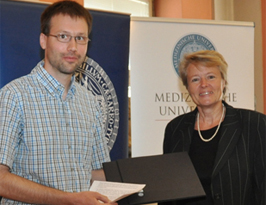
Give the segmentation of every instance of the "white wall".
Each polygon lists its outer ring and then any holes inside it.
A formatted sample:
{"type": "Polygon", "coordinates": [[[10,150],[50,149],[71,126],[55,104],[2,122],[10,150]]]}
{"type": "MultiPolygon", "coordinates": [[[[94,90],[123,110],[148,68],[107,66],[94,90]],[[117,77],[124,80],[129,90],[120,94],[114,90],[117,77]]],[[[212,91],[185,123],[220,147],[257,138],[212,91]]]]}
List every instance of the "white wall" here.
{"type": "Polygon", "coordinates": [[[132,14],[130,15],[134,16],[139,16],[148,17],[149,15],[149,0],[84,0],[84,6],[88,8],[92,8],[96,9],[112,11],[126,13],[132,14]]]}

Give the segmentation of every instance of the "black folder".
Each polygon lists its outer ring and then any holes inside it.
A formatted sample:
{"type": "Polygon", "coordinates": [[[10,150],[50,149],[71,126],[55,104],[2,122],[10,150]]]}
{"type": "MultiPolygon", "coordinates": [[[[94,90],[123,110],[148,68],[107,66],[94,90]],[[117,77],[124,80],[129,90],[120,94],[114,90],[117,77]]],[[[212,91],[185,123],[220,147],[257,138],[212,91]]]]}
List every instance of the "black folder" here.
{"type": "Polygon", "coordinates": [[[104,163],[103,167],[107,181],[131,183],[146,184],[143,192],[131,195],[119,201],[119,205],[124,205],[129,204],[129,205],[153,203],[163,202],[177,200],[185,200],[200,197],[204,197],[205,193],[192,163],[187,152],[178,152],[180,153],[175,153],[151,156],[122,159],[115,161],[104,163]]]}

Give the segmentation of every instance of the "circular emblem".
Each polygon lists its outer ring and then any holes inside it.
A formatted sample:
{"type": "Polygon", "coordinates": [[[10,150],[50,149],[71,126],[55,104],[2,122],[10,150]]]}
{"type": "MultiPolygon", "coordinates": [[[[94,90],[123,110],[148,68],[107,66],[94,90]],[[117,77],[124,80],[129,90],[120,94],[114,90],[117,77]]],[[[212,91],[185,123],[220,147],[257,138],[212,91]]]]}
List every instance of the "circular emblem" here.
{"type": "Polygon", "coordinates": [[[107,144],[110,152],[112,148],[116,139],[118,133],[119,123],[119,106],[116,93],[113,85],[111,81],[108,76],[100,65],[96,62],[90,58],[86,57],[85,61],[82,64],[77,70],[75,74],[76,80],[78,82],[83,86],[84,86],[93,93],[99,103],[102,111],[104,122],[105,132],[105,136],[107,140],[107,144]]]}
{"type": "Polygon", "coordinates": [[[183,58],[184,54],[194,52],[201,50],[215,50],[215,48],[211,42],[208,39],[201,35],[197,34],[191,34],[185,36],[178,41],[174,49],[173,54],[173,65],[178,75],[179,75],[179,64],[181,59],[183,58]]]}

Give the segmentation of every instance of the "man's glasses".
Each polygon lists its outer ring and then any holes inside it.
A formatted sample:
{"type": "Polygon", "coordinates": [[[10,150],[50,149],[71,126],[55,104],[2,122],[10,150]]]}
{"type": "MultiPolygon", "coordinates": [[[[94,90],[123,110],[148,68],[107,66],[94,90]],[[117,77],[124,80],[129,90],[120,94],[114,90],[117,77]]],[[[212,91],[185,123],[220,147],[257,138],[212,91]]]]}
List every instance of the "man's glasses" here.
{"type": "Polygon", "coordinates": [[[72,37],[74,37],[75,40],[77,44],[86,44],[91,40],[87,37],[82,36],[72,36],[67,34],[56,34],[58,35],[47,34],[47,36],[49,36],[56,37],[58,41],[63,43],[67,43],[71,41],[72,37]]]}

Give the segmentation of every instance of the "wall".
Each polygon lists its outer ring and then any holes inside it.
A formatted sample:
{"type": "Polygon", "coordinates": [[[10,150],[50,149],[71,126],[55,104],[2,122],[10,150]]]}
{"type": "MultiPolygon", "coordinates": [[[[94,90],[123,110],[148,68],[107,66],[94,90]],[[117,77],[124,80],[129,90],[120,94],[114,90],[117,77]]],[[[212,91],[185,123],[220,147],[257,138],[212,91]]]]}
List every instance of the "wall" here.
{"type": "Polygon", "coordinates": [[[254,73],[255,79],[255,94],[256,110],[260,112],[262,112],[266,112],[266,110],[264,111],[264,105],[263,78],[263,68],[262,47],[263,43],[262,42],[262,28],[261,15],[262,17],[261,8],[261,0],[234,0],[234,20],[237,21],[248,21],[255,22],[255,48],[254,59],[255,63],[254,67],[255,69],[254,73]]]}
{"type": "MultiPolygon", "coordinates": [[[[59,0],[38,0],[41,2],[48,2],[53,3],[59,0]]],[[[73,0],[75,1],[82,5],[84,5],[84,0],[73,0]]]]}
{"type": "Polygon", "coordinates": [[[263,91],[264,95],[264,112],[266,115],[266,92],[265,94],[266,88],[266,1],[262,1],[261,3],[262,9],[261,8],[262,18],[262,41],[263,45],[262,43],[263,57],[263,70],[264,92],[263,91]]]}
{"type": "Polygon", "coordinates": [[[222,0],[224,1],[218,0],[214,0],[214,19],[217,20],[233,20],[234,18],[234,5],[233,0],[222,0]]]}
{"type": "Polygon", "coordinates": [[[196,0],[198,1],[192,0],[154,0],[154,16],[159,17],[172,17],[176,18],[203,19],[213,19],[213,1],[211,0],[196,0]]]}
{"type": "Polygon", "coordinates": [[[153,4],[154,6],[154,16],[159,17],[167,17],[178,18],[182,18],[182,7],[181,0],[167,0],[167,4],[165,1],[166,0],[154,0],[153,4]]]}

